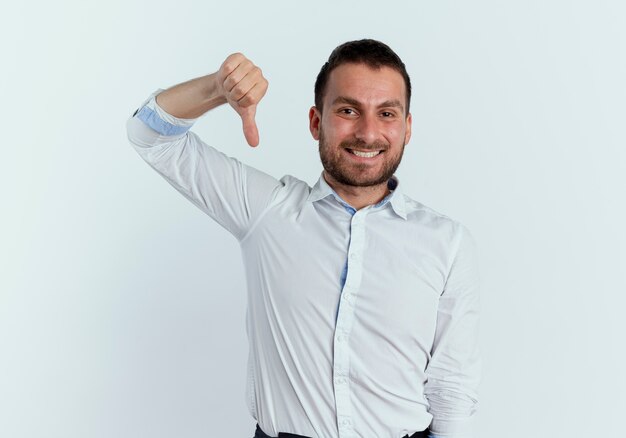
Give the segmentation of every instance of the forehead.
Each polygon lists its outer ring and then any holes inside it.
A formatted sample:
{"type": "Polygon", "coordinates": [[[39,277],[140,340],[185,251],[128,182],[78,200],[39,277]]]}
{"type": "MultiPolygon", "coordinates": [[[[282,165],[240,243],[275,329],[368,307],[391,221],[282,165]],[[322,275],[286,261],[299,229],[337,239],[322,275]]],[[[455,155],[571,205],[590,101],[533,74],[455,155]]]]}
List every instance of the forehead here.
{"type": "Polygon", "coordinates": [[[403,76],[392,68],[385,66],[378,68],[373,68],[365,64],[347,63],[336,67],[329,75],[324,101],[325,105],[331,105],[337,97],[345,97],[353,99],[365,104],[374,104],[390,100],[398,100],[404,104],[406,100],[406,89],[403,76]]]}

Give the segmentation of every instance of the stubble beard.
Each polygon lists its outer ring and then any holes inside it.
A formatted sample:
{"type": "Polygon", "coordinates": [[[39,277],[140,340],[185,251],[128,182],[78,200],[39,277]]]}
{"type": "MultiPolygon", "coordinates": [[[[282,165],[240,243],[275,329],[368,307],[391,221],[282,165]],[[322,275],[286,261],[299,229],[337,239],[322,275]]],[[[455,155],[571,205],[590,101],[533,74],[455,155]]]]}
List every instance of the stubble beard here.
{"type": "Polygon", "coordinates": [[[344,185],[359,187],[368,187],[386,184],[389,179],[393,176],[400,164],[404,150],[404,143],[396,157],[388,156],[382,157],[385,158],[381,171],[376,175],[370,177],[364,174],[371,166],[365,163],[361,164],[348,161],[343,155],[343,150],[347,148],[351,149],[366,150],[384,150],[383,155],[391,154],[389,144],[378,142],[370,144],[357,140],[340,142],[338,150],[332,150],[326,142],[322,131],[320,128],[319,145],[320,158],[326,172],[337,182],[344,185]]]}

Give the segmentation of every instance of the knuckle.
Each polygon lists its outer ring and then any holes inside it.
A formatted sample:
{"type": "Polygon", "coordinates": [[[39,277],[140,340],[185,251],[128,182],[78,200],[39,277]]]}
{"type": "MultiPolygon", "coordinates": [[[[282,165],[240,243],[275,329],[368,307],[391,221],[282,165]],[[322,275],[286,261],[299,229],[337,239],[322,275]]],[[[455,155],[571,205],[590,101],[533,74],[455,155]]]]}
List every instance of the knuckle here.
{"type": "Polygon", "coordinates": [[[238,65],[242,63],[242,60],[246,60],[245,56],[239,52],[235,52],[228,56],[225,60],[222,65],[222,70],[226,75],[232,73],[236,69],[238,65]]]}
{"type": "Polygon", "coordinates": [[[242,97],[244,94],[244,89],[238,84],[233,87],[231,91],[231,94],[236,97],[242,97]]]}
{"type": "Polygon", "coordinates": [[[224,76],[228,76],[229,75],[233,72],[235,68],[235,64],[231,62],[225,61],[223,64],[221,69],[224,76]]]}
{"type": "Polygon", "coordinates": [[[234,86],[235,85],[234,80],[232,77],[228,76],[224,81],[223,84],[224,88],[228,90],[232,89],[234,86]]]}
{"type": "Polygon", "coordinates": [[[254,104],[255,103],[255,99],[249,95],[246,95],[239,100],[238,103],[241,107],[248,107],[254,104]]]}
{"type": "Polygon", "coordinates": [[[243,69],[248,73],[253,72],[255,67],[253,63],[249,60],[247,60],[242,63],[242,65],[243,69]]]}

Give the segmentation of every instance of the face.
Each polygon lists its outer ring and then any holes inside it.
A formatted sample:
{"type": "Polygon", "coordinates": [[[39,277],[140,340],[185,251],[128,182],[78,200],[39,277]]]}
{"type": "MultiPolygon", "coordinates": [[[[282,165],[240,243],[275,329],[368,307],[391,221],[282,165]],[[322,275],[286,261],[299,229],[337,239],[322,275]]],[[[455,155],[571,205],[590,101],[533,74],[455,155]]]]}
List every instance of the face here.
{"type": "Polygon", "coordinates": [[[411,130],[411,115],[406,113],[406,92],[404,80],[401,74],[387,66],[375,69],[363,64],[342,64],[330,73],[323,101],[323,112],[314,106],[309,113],[311,134],[319,143],[320,157],[328,178],[333,182],[344,186],[365,187],[378,186],[386,183],[396,170],[401,160],[405,144],[409,142],[411,130]]]}

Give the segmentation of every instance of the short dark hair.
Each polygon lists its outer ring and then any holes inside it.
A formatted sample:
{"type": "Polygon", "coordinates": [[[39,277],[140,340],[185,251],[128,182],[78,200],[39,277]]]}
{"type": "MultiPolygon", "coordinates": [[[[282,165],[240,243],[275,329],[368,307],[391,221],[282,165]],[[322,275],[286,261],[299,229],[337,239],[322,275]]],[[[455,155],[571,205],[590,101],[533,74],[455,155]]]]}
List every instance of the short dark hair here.
{"type": "Polygon", "coordinates": [[[314,88],[315,98],[315,105],[322,112],[323,98],[330,73],[336,68],[341,65],[349,63],[365,64],[374,69],[379,69],[384,66],[395,70],[402,75],[405,83],[406,91],[406,112],[408,115],[411,95],[411,83],[405,65],[397,54],[387,45],[379,41],[371,39],[362,39],[344,43],[335,48],[330,55],[328,60],[322,67],[317,77],[314,88]]]}

